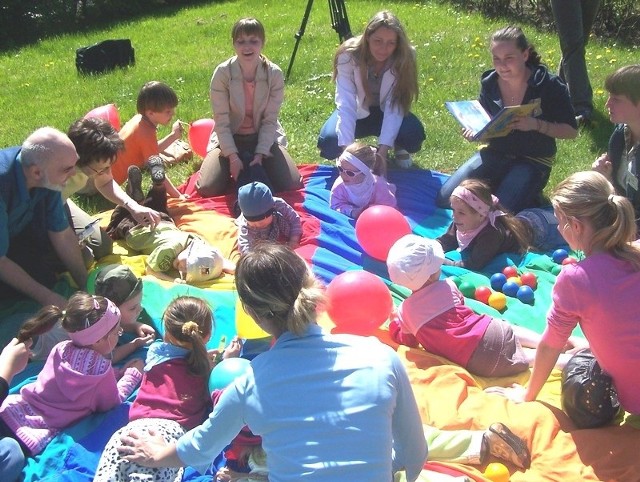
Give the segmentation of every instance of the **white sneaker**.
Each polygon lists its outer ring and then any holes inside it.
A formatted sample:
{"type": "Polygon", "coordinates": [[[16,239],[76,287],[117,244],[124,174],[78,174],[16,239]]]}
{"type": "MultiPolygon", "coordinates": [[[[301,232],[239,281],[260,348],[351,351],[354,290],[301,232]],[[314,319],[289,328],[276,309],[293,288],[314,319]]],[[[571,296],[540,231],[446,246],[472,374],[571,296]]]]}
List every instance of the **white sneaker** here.
{"type": "Polygon", "coordinates": [[[396,149],[395,152],[395,162],[399,167],[404,169],[409,168],[413,164],[413,160],[409,152],[403,149],[396,149]]]}

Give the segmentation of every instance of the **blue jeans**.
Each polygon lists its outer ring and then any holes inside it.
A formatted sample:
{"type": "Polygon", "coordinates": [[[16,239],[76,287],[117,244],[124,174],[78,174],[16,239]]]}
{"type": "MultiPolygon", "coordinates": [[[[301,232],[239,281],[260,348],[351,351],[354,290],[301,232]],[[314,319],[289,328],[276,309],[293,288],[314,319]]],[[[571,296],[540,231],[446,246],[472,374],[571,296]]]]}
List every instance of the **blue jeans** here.
{"type": "MultiPolygon", "coordinates": [[[[426,137],[424,127],[420,120],[413,113],[408,113],[403,119],[393,147],[397,149],[404,149],[411,153],[419,152],[422,143],[426,137]]],[[[329,160],[336,159],[342,152],[342,148],[338,145],[337,128],[338,112],[336,109],[323,126],[320,132],[318,139],[317,146],[320,150],[320,156],[329,160]]],[[[379,107],[370,107],[370,116],[356,121],[355,134],[356,139],[371,136],[378,136],[380,135],[384,114],[379,107]]]]}
{"type": "Polygon", "coordinates": [[[592,88],[589,80],[585,58],[585,49],[601,0],[552,0],[551,5],[558,35],[562,54],[558,74],[568,85],[572,103],[577,114],[585,112],[589,114],[593,111],[592,88]]]}
{"type": "Polygon", "coordinates": [[[552,206],[547,206],[543,208],[534,208],[526,209],[517,213],[516,217],[528,224],[531,230],[533,247],[546,252],[568,245],[558,230],[558,221],[554,215],[552,206]]]}
{"type": "Polygon", "coordinates": [[[493,151],[486,148],[473,156],[454,173],[444,184],[440,189],[436,198],[436,205],[443,208],[450,208],[449,199],[454,189],[463,181],[467,179],[479,179],[487,182],[493,192],[499,199],[501,204],[511,213],[517,213],[524,209],[538,206],[542,192],[549,178],[550,168],[534,161],[524,158],[518,158],[493,151]]]}
{"type": "Polygon", "coordinates": [[[8,482],[13,482],[18,479],[23,469],[25,461],[24,455],[18,442],[10,437],[0,439],[0,480],[8,482]]]}

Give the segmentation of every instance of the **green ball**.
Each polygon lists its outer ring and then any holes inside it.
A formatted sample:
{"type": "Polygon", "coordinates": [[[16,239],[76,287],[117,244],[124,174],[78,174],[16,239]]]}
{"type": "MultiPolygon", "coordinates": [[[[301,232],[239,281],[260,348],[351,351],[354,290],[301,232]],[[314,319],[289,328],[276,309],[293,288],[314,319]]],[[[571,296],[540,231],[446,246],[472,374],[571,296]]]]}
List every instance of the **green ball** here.
{"type": "Polygon", "coordinates": [[[551,272],[552,274],[557,276],[560,272],[562,269],[562,265],[555,265],[551,268],[551,272]]]}
{"type": "Polygon", "coordinates": [[[459,286],[459,289],[465,297],[472,298],[474,297],[475,291],[476,288],[474,284],[468,281],[462,281],[459,286]]]}
{"type": "Polygon", "coordinates": [[[462,279],[460,277],[456,276],[455,276],[450,279],[455,283],[455,285],[459,288],[462,282],[462,279]]]}

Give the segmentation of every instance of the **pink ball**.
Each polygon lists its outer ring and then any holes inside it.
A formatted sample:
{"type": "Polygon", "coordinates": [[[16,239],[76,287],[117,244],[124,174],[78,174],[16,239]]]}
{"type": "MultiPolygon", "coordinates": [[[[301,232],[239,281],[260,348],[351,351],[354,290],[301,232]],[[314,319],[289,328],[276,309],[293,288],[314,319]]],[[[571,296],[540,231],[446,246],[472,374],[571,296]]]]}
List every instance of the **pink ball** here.
{"type": "Polygon", "coordinates": [[[362,335],[370,335],[388,319],[393,308],[393,302],[391,293],[382,279],[371,273],[361,270],[352,270],[343,273],[335,277],[327,286],[326,293],[328,303],[327,312],[339,331],[362,335]]]}
{"type": "Polygon", "coordinates": [[[365,252],[372,257],[381,261],[385,261],[389,251],[393,244],[405,235],[411,233],[410,225],[403,215],[396,209],[389,206],[379,205],[375,205],[366,209],[358,218],[356,222],[355,229],[357,239],[365,252]]]}

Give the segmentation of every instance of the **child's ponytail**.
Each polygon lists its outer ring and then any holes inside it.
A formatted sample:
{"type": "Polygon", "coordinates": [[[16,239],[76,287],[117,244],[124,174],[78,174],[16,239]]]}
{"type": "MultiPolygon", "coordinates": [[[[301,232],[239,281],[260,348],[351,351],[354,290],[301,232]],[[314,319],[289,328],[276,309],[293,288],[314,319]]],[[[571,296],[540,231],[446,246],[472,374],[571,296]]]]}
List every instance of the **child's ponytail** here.
{"type": "Polygon", "coordinates": [[[55,305],[48,305],[39,310],[39,312],[35,315],[27,320],[21,327],[17,335],[18,342],[24,342],[36,336],[40,336],[51,330],[57,323],[62,321],[66,312],[55,305]]]}

